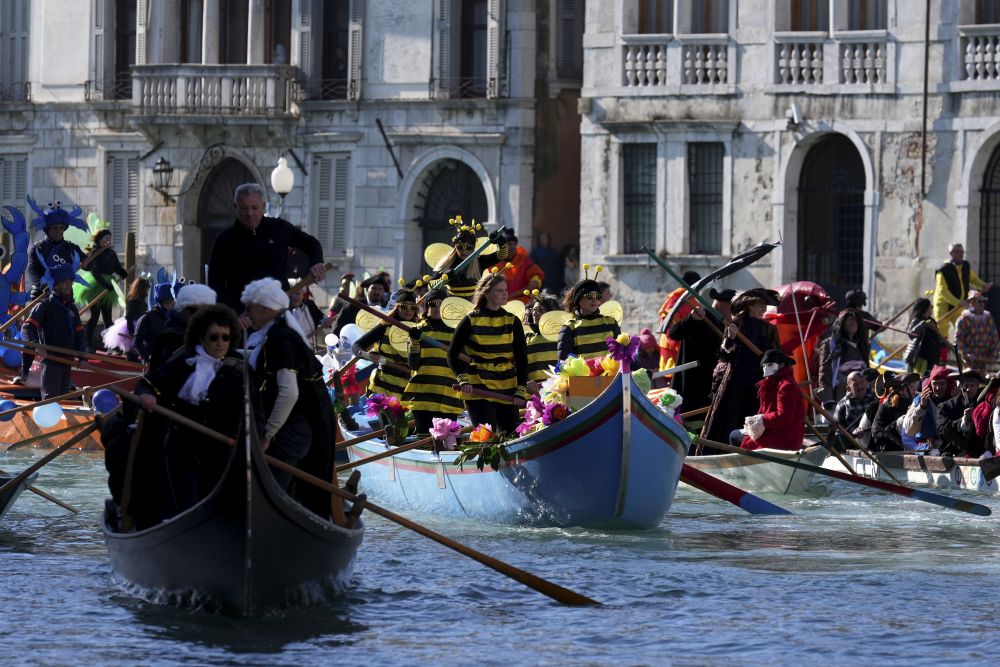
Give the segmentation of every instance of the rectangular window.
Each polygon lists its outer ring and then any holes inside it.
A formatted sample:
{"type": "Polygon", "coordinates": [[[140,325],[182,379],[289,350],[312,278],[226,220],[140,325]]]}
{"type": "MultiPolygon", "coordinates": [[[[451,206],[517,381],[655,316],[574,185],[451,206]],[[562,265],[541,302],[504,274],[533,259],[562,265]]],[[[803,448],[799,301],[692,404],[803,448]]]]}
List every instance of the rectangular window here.
{"type": "Polygon", "coordinates": [[[641,253],[643,246],[654,248],[656,244],[656,199],[657,192],[656,179],[657,145],[653,143],[624,144],[622,153],[623,167],[624,237],[623,250],[625,254],[641,253]]]}
{"type": "Polygon", "coordinates": [[[1000,23],[1000,3],[995,0],[976,0],[975,7],[975,23],[980,25],[987,24],[995,24],[1000,23]]]}
{"type": "Polygon", "coordinates": [[[0,0],[0,101],[24,101],[28,100],[29,16],[30,0],[0,0]]]}
{"type": "Polygon", "coordinates": [[[638,0],[638,34],[671,34],[673,30],[673,0],[638,0]]]}
{"type": "Polygon", "coordinates": [[[556,61],[556,69],[557,77],[561,79],[582,79],[582,61],[583,55],[582,38],[584,22],[583,0],[559,0],[558,10],[559,14],[556,33],[557,46],[556,61]]]}
{"type": "Polygon", "coordinates": [[[487,78],[487,0],[463,0],[461,12],[460,51],[460,64],[459,71],[460,79],[457,83],[457,93],[458,97],[474,98],[486,96],[487,78]]]}
{"type": "Polygon", "coordinates": [[[726,34],[729,30],[729,0],[703,0],[699,2],[693,2],[691,8],[691,34],[726,34]]]}
{"type": "Polygon", "coordinates": [[[848,0],[848,30],[885,30],[887,26],[887,5],[886,0],[848,0]]]}
{"type": "Polygon", "coordinates": [[[721,254],[722,242],[723,166],[724,149],[722,143],[692,143],[688,145],[688,180],[690,235],[690,253],[695,254],[721,254]]]}
{"type": "Polygon", "coordinates": [[[347,99],[349,71],[349,4],[342,2],[326,6],[323,13],[322,56],[322,74],[321,99],[347,99]]]}
{"type": "Polygon", "coordinates": [[[789,4],[789,25],[787,29],[791,31],[812,32],[829,32],[829,21],[830,11],[829,0],[787,0],[789,4]]]}
{"type": "Polygon", "coordinates": [[[124,252],[127,232],[137,233],[139,225],[139,161],[137,156],[130,154],[109,154],[106,160],[106,209],[110,223],[114,247],[117,252],[124,252]]]}
{"type": "Polygon", "coordinates": [[[312,218],[315,222],[314,235],[322,243],[324,256],[342,256],[346,253],[347,239],[347,220],[350,165],[350,153],[336,153],[316,156],[313,162],[313,176],[316,180],[312,189],[313,195],[312,218]]]}

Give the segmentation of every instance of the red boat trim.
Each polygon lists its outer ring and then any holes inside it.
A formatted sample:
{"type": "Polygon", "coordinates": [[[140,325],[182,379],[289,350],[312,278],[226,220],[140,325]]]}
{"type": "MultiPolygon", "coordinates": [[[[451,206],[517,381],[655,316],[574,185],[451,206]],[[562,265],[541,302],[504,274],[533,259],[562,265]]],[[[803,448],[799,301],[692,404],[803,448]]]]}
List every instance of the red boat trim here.
{"type": "Polygon", "coordinates": [[[671,447],[682,460],[686,457],[689,445],[687,442],[680,442],[678,435],[665,425],[660,422],[651,412],[649,408],[643,401],[639,400],[633,399],[633,414],[640,422],[655,433],[671,447]]]}

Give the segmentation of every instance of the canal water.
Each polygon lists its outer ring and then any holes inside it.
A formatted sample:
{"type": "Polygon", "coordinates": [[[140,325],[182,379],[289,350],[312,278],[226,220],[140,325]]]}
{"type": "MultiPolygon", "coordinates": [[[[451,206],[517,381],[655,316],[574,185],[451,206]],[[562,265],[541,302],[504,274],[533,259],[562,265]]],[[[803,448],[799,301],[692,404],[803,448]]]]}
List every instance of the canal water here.
{"type": "MultiPolygon", "coordinates": [[[[77,516],[27,492],[0,524],[0,643],[3,665],[472,665],[721,665],[996,664],[1000,600],[1000,498],[975,497],[995,511],[985,519],[832,481],[814,481],[809,495],[765,497],[795,512],[795,516],[757,517],[690,490],[680,490],[669,514],[658,529],[633,533],[554,529],[517,529],[421,516],[412,517],[459,541],[603,602],[600,608],[566,608],[458,554],[370,514],[351,589],[328,605],[279,613],[257,619],[235,619],[143,602],[114,584],[97,522],[106,492],[103,461],[90,454],[66,454],[42,470],[36,485],[83,509],[77,516]]],[[[0,456],[0,468],[18,471],[42,455],[36,449],[0,456]]]]}

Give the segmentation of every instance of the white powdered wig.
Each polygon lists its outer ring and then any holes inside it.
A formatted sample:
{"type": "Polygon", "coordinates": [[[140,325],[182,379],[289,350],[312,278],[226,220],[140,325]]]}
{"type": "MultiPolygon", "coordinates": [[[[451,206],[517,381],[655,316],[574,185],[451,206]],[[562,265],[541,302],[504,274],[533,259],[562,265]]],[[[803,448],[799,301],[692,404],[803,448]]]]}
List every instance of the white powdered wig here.
{"type": "Polygon", "coordinates": [[[241,302],[245,305],[257,304],[273,310],[281,311],[289,308],[289,299],[278,280],[271,278],[264,278],[248,283],[241,294],[241,302]]]}
{"type": "Polygon", "coordinates": [[[188,307],[192,307],[208,305],[213,305],[217,303],[217,295],[215,291],[206,285],[195,283],[190,283],[183,286],[177,295],[175,308],[178,310],[183,310],[188,307]]]}

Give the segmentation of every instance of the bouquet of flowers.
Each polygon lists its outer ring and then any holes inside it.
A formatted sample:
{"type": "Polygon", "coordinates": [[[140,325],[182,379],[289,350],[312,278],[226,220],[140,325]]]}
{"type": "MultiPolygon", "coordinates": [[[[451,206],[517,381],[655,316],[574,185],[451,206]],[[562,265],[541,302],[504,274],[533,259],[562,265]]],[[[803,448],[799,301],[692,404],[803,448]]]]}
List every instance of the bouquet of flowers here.
{"type": "Polygon", "coordinates": [[[397,397],[377,393],[368,397],[365,414],[369,417],[379,417],[385,427],[385,436],[388,444],[398,444],[403,442],[409,433],[409,412],[397,397]]]}
{"type": "Polygon", "coordinates": [[[461,430],[461,426],[454,420],[446,418],[433,417],[430,431],[430,435],[436,440],[440,441],[446,450],[451,450],[455,449],[457,442],[457,438],[461,430]]]}
{"type": "Polygon", "coordinates": [[[466,462],[475,460],[477,468],[482,472],[488,463],[493,470],[499,470],[502,465],[511,458],[505,446],[505,438],[501,435],[495,434],[489,424],[479,424],[471,432],[468,445],[460,445],[461,453],[453,463],[461,467],[466,462]]]}

